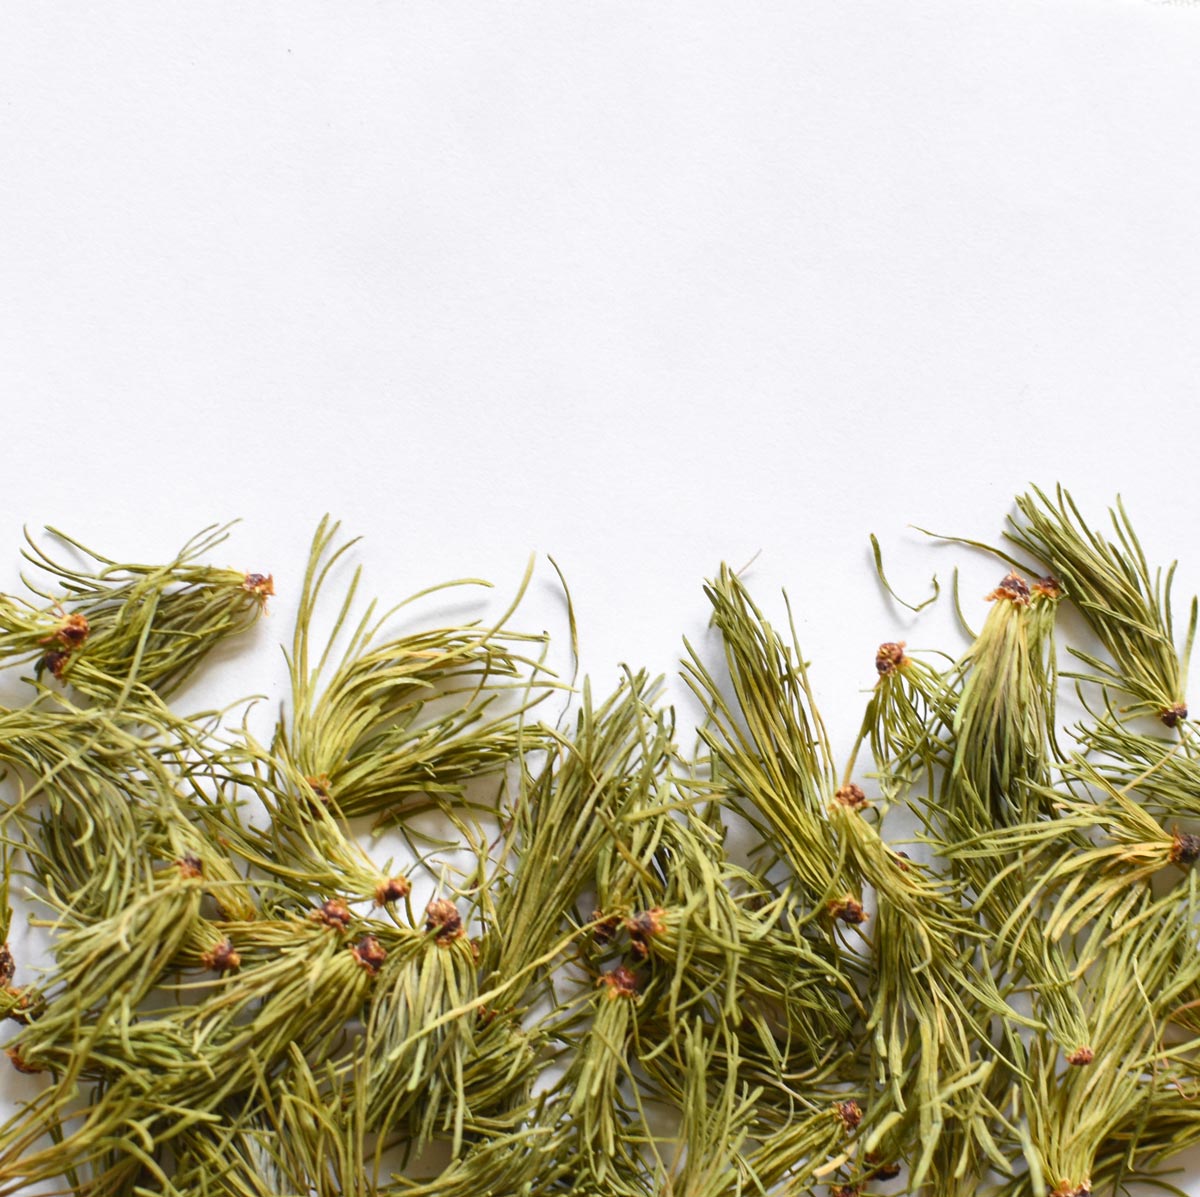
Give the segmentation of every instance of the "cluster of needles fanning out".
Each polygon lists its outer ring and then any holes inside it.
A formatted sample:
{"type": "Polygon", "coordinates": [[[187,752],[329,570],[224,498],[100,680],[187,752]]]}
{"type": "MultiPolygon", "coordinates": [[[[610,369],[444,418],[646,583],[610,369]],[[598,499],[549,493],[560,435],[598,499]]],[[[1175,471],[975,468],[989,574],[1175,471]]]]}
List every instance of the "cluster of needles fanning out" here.
{"type": "Polygon", "coordinates": [[[959,600],[978,633],[953,651],[917,651],[890,629],[861,649],[876,678],[849,761],[836,759],[789,616],[774,627],[739,574],[723,566],[704,587],[714,651],[686,644],[680,674],[703,714],[685,748],[662,682],[628,668],[610,693],[551,673],[545,635],[518,631],[521,593],[499,618],[429,623],[441,586],[386,609],[364,599],[337,523],[317,528],[287,652],[291,692],[266,731],[254,703],[186,713],[184,686],[203,665],[214,673],[271,601],[275,578],[209,565],[227,530],[208,530],[163,566],[114,562],[57,533],[26,547],[28,595],[0,598],[0,657],[23,700],[0,710],[1,943],[18,915],[41,930],[45,959],[0,951],[11,1116],[0,1127],[0,1197],[40,1192],[92,1197],[732,1197],[780,1194],[1070,1197],[1171,1187],[1176,1154],[1200,1141],[1200,745],[1184,691],[1197,605],[1176,628],[1171,605],[1173,570],[1148,563],[1121,504],[1092,524],[1063,490],[1018,497],[991,593],[959,600]]]}

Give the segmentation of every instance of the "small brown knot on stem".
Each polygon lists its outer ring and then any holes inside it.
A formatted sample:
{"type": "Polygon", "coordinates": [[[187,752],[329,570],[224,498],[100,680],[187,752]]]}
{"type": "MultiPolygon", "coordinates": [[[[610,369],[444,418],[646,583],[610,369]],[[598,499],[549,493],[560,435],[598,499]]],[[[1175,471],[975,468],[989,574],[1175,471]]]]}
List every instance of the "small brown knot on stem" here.
{"type": "Polygon", "coordinates": [[[851,925],[862,925],[869,917],[860,902],[851,896],[848,895],[842,898],[831,900],[828,904],[827,908],[832,917],[839,919],[851,925]]]}
{"type": "Polygon", "coordinates": [[[852,1100],[835,1103],[834,1112],[848,1132],[857,1129],[862,1120],[863,1112],[858,1103],[852,1100]]]}
{"type": "Polygon", "coordinates": [[[203,866],[200,858],[188,852],[176,861],[182,877],[186,879],[196,879],[203,876],[203,866]]]}
{"type": "Polygon", "coordinates": [[[1010,571],[1000,582],[995,589],[985,596],[986,601],[1005,599],[1017,605],[1029,606],[1031,592],[1027,581],[1014,571],[1010,571]]]}
{"type": "Polygon", "coordinates": [[[375,936],[369,934],[362,937],[350,950],[357,963],[372,975],[376,975],[386,958],[387,954],[381,943],[375,936]]]}
{"type": "Polygon", "coordinates": [[[340,931],[345,931],[350,927],[353,916],[345,903],[338,899],[328,899],[319,907],[310,913],[309,917],[313,920],[340,931]]]}
{"type": "Polygon", "coordinates": [[[591,921],[596,924],[593,928],[592,933],[593,942],[599,947],[606,947],[611,943],[620,924],[620,918],[616,915],[606,915],[598,908],[593,910],[591,917],[591,921]]]}
{"type": "Polygon", "coordinates": [[[837,1184],[830,1187],[830,1197],[859,1197],[862,1193],[862,1186],[858,1184],[846,1185],[837,1184]]]}
{"type": "Polygon", "coordinates": [[[870,803],[864,791],[854,783],[849,783],[836,790],[834,797],[837,803],[851,810],[860,811],[868,807],[870,803]]]}
{"type": "Polygon", "coordinates": [[[1188,707],[1184,702],[1180,701],[1160,711],[1159,717],[1162,723],[1169,728],[1175,728],[1180,721],[1188,719],[1188,707]]]}
{"type": "Polygon", "coordinates": [[[240,967],[241,959],[239,954],[230,940],[227,938],[222,941],[202,954],[201,962],[204,967],[220,974],[236,970],[240,967]]]}
{"type": "Polygon", "coordinates": [[[614,999],[618,997],[632,998],[637,995],[639,986],[638,977],[633,971],[622,964],[612,971],[601,974],[597,981],[598,986],[603,985],[608,987],[608,996],[614,999]]]}
{"type": "Polygon", "coordinates": [[[1062,597],[1062,586],[1059,580],[1052,576],[1048,575],[1034,580],[1030,591],[1033,597],[1054,601],[1062,597]]]}
{"type": "Polygon", "coordinates": [[[464,930],[461,917],[454,903],[445,899],[435,899],[429,903],[426,909],[426,931],[432,933],[436,932],[436,941],[439,946],[446,946],[464,934],[464,930]]]}
{"type": "Polygon", "coordinates": [[[272,574],[265,575],[255,572],[244,574],[242,588],[263,603],[269,597],[275,594],[272,574]]]}
{"type": "Polygon", "coordinates": [[[316,776],[307,776],[304,780],[309,787],[315,799],[324,806],[329,806],[332,797],[329,778],[328,774],[323,773],[316,776]]]}
{"type": "Polygon", "coordinates": [[[77,648],[85,642],[90,632],[90,626],[86,617],[81,613],[73,613],[64,617],[50,634],[38,641],[44,644],[56,641],[68,649],[77,648]]]}
{"type": "Polygon", "coordinates": [[[38,674],[44,671],[48,670],[55,679],[61,680],[65,669],[70,657],[70,653],[63,651],[49,651],[42,657],[37,667],[38,674]]]}
{"type": "Polygon", "coordinates": [[[894,1179],[902,1170],[901,1165],[894,1163],[882,1163],[882,1158],[878,1152],[874,1151],[865,1152],[864,1161],[870,1168],[869,1178],[884,1181],[894,1179]]]}
{"type": "Polygon", "coordinates": [[[1086,1045],[1082,1045],[1067,1054],[1066,1059],[1069,1064],[1073,1066],[1080,1067],[1091,1064],[1094,1058],[1094,1053],[1092,1048],[1086,1045]]]}
{"type": "Polygon", "coordinates": [[[400,876],[385,879],[378,884],[375,891],[375,904],[381,907],[394,902],[400,901],[407,897],[411,891],[411,886],[407,878],[400,876]]]}
{"type": "Polygon", "coordinates": [[[876,651],[875,666],[880,676],[886,676],[893,673],[909,664],[909,659],[905,653],[906,642],[883,642],[876,651]]]}
{"type": "Polygon", "coordinates": [[[1180,832],[1177,828],[1173,834],[1173,841],[1169,859],[1174,863],[1186,866],[1193,864],[1200,856],[1200,836],[1190,833],[1180,832]]]}
{"type": "Polygon", "coordinates": [[[630,936],[630,950],[636,958],[645,959],[649,952],[649,943],[652,938],[662,934],[665,928],[664,916],[665,912],[663,908],[656,907],[634,915],[625,921],[625,926],[630,936]]]}
{"type": "Polygon", "coordinates": [[[10,983],[15,973],[15,962],[7,942],[0,946],[0,984],[5,985],[10,983]]]}
{"type": "Polygon", "coordinates": [[[23,1056],[19,1047],[14,1046],[4,1049],[12,1065],[17,1071],[28,1074],[34,1074],[46,1071],[44,1066],[29,1061],[23,1056]]]}

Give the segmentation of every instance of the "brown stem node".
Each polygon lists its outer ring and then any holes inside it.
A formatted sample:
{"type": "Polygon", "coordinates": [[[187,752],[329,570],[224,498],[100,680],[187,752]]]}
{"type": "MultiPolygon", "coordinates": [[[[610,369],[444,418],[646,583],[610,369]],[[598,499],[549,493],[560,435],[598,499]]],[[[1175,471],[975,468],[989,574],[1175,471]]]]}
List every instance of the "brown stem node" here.
{"type": "Polygon", "coordinates": [[[464,934],[464,930],[461,917],[454,903],[446,899],[435,899],[429,903],[426,909],[426,931],[432,933],[436,933],[436,941],[439,946],[446,946],[464,934]]]}
{"type": "Polygon", "coordinates": [[[860,811],[871,805],[864,791],[857,784],[849,783],[836,790],[834,797],[837,803],[851,810],[860,811]]]}
{"type": "Polygon", "coordinates": [[[1021,606],[1029,606],[1031,592],[1028,582],[1014,571],[1010,571],[1000,582],[995,589],[984,597],[988,601],[1004,599],[1021,606]]]}
{"type": "Polygon", "coordinates": [[[1159,717],[1162,723],[1169,728],[1174,728],[1182,721],[1188,718],[1188,706],[1181,700],[1159,711],[1159,717]]]}
{"type": "Polygon", "coordinates": [[[611,971],[601,974],[597,981],[597,985],[607,986],[609,998],[621,997],[632,998],[638,994],[639,983],[637,975],[630,969],[622,965],[611,971]]]}
{"type": "Polygon", "coordinates": [[[231,971],[235,971],[240,967],[241,957],[230,940],[227,938],[202,954],[201,961],[204,967],[221,974],[231,971]]]}
{"type": "Polygon", "coordinates": [[[880,643],[875,658],[875,666],[880,676],[887,676],[908,665],[909,659],[905,653],[906,641],[880,643]]]}
{"type": "Polygon", "coordinates": [[[388,955],[377,937],[367,934],[350,949],[357,963],[372,975],[377,973],[388,955]]]}
{"type": "Polygon", "coordinates": [[[411,886],[407,878],[400,876],[385,879],[378,884],[375,891],[375,902],[377,906],[384,906],[390,903],[400,901],[407,897],[411,891],[411,886]]]}
{"type": "Polygon", "coordinates": [[[861,903],[850,895],[842,898],[832,900],[828,903],[827,908],[832,917],[839,919],[851,925],[862,925],[869,917],[861,903]]]}
{"type": "Polygon", "coordinates": [[[353,916],[346,904],[338,899],[331,899],[326,901],[310,914],[309,918],[341,931],[346,931],[351,924],[353,916]]]}

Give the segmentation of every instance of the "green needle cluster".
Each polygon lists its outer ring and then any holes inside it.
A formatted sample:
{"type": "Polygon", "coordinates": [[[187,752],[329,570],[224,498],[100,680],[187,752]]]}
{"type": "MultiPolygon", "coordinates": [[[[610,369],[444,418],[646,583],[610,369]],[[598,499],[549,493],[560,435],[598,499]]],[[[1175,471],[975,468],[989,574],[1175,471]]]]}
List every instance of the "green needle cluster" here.
{"type": "Polygon", "coordinates": [[[188,714],[179,697],[219,644],[250,632],[275,591],[275,576],[208,565],[229,529],[207,529],[164,566],[119,563],[52,531],[53,551],[29,540],[25,597],[0,596],[0,662],[27,683],[27,702],[0,710],[0,942],[19,911],[45,934],[47,958],[23,961],[0,949],[0,1004],[16,1109],[0,1127],[0,1197],[43,1191],[86,1197],[745,1197],[778,1194],[1083,1197],[1149,1183],[1171,1192],[1172,1159],[1200,1137],[1200,744],[1184,693],[1197,605],[1177,642],[1170,608],[1174,568],[1149,565],[1122,505],[1094,528],[1062,488],[1017,497],[996,586],[973,611],[980,630],[965,646],[918,652],[884,627],[855,747],[839,761],[790,617],[776,628],[742,576],[723,565],[703,589],[716,650],[685,643],[679,678],[700,706],[694,749],[682,749],[663,680],[626,668],[608,694],[550,671],[547,638],[515,627],[532,568],[498,619],[419,622],[448,591],[438,585],[389,607],[365,600],[338,523],[324,519],[314,537],[286,656],[291,694],[265,734],[250,703],[188,714]],[[1059,619],[1071,607],[1089,641],[1074,645],[1059,619]],[[382,860],[382,836],[407,850],[382,860]]]}

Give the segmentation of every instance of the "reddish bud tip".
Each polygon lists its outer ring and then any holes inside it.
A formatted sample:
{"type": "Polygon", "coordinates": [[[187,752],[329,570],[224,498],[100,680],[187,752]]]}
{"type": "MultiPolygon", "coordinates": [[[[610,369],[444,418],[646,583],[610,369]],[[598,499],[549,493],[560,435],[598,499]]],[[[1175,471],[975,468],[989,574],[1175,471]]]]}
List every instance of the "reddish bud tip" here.
{"type": "Polygon", "coordinates": [[[878,648],[875,659],[875,666],[880,676],[887,676],[909,664],[909,659],[905,653],[906,642],[884,642],[878,648]]]}

